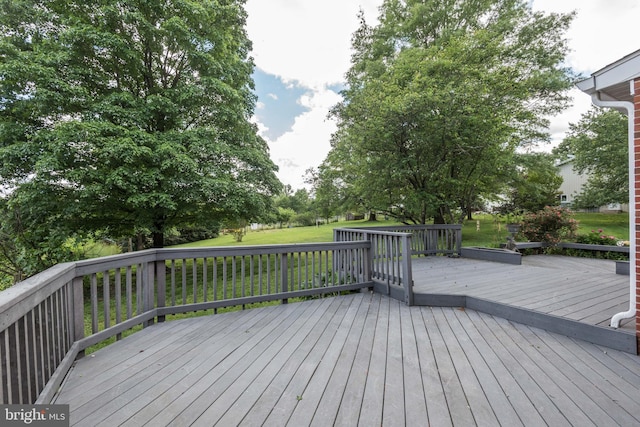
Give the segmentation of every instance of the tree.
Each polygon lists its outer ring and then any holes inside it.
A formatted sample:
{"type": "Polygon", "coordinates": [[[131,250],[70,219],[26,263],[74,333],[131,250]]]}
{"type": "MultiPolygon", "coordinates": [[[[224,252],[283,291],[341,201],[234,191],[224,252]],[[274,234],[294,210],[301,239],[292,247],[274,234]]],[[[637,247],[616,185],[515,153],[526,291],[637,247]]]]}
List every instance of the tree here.
{"type": "Polygon", "coordinates": [[[568,48],[562,36],[573,15],[533,13],[526,3],[518,0],[489,0],[478,2],[458,0],[386,0],[381,7],[380,24],[371,28],[361,15],[361,25],[354,35],[352,65],[347,75],[348,87],[343,93],[344,100],[333,108],[332,113],[339,123],[325,164],[340,173],[344,182],[369,205],[404,222],[424,223],[432,217],[437,222],[459,222],[479,196],[500,193],[510,172],[512,157],[517,147],[546,140],[548,136],[544,131],[548,116],[564,107],[567,101],[565,94],[571,83],[569,72],[561,66],[568,48]]]}
{"type": "Polygon", "coordinates": [[[581,193],[575,198],[574,206],[578,208],[585,208],[596,207],[612,203],[628,203],[629,199],[628,172],[628,152],[627,117],[615,110],[593,107],[575,124],[570,124],[570,128],[566,137],[553,153],[560,158],[565,158],[569,155],[573,155],[573,167],[576,172],[588,174],[589,178],[581,193]]]}
{"type": "Polygon", "coordinates": [[[244,29],[246,16],[241,0],[198,2],[189,0],[96,2],[74,0],[27,0],[3,3],[0,20],[0,185],[30,191],[34,200],[53,199],[65,202],[62,212],[48,212],[49,217],[58,215],[71,229],[87,231],[106,228],[116,235],[152,234],[154,247],[162,247],[164,231],[179,224],[228,219],[248,220],[267,210],[272,196],[280,187],[265,141],[258,136],[256,126],[249,121],[255,104],[251,74],[254,66],[248,55],[251,46],[244,29]]]}
{"type": "Polygon", "coordinates": [[[558,204],[560,194],[559,189],[562,183],[562,178],[559,174],[554,163],[554,155],[547,153],[520,153],[515,156],[514,176],[509,186],[508,197],[501,210],[505,213],[511,213],[520,211],[537,212],[548,206],[554,206],[558,204]]]}

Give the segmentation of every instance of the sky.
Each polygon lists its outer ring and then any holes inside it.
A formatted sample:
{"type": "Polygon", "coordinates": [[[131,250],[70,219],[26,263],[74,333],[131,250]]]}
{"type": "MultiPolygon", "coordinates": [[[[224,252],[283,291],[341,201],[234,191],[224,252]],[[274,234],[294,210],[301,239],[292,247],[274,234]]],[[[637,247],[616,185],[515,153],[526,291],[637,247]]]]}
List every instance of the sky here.
{"type": "MultiPolygon", "coordinates": [[[[336,130],[336,123],[327,117],[330,108],[341,100],[339,93],[344,83],[344,76],[350,65],[351,37],[358,26],[358,11],[363,10],[367,24],[376,24],[381,0],[247,0],[246,5],[247,17],[247,33],[253,44],[252,56],[256,66],[254,78],[258,99],[254,119],[270,148],[271,159],[279,166],[278,178],[295,190],[306,187],[303,177],[308,168],[317,167],[329,152],[331,134],[336,130]]],[[[585,77],[639,48],[635,21],[640,15],[640,0],[529,0],[534,11],[567,13],[575,10],[577,15],[566,35],[571,51],[567,58],[567,65],[585,77]]],[[[552,119],[550,127],[551,143],[542,149],[550,149],[561,141],[570,123],[576,123],[591,106],[590,97],[574,88],[570,93],[573,99],[572,106],[552,119]]]]}

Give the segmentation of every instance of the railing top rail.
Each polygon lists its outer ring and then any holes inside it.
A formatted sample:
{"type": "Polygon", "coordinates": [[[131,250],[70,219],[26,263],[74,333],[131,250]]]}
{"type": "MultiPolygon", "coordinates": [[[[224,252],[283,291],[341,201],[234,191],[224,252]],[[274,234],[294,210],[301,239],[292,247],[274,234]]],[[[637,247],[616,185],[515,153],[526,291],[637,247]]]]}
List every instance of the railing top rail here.
{"type": "Polygon", "coordinates": [[[386,231],[398,229],[445,229],[462,230],[462,224],[423,224],[421,225],[407,225],[385,226],[377,226],[365,227],[361,226],[355,227],[344,227],[340,229],[355,230],[386,230],[386,231]]]}
{"type": "Polygon", "coordinates": [[[239,256],[280,253],[305,252],[333,250],[340,249],[348,249],[364,247],[368,247],[371,243],[360,241],[355,241],[351,242],[328,242],[308,243],[286,244],[264,245],[238,246],[207,247],[193,248],[168,248],[158,249],[157,259],[162,260],[176,258],[182,258],[184,254],[186,257],[239,256]]]}
{"type": "Polygon", "coordinates": [[[395,232],[391,230],[383,230],[381,226],[379,229],[372,227],[367,228],[365,227],[349,227],[347,228],[335,228],[334,231],[342,231],[353,232],[366,233],[366,232],[370,233],[375,232],[376,234],[394,236],[411,236],[411,233],[401,232],[395,232]]]}
{"type": "Polygon", "coordinates": [[[33,307],[55,292],[66,283],[73,279],[75,275],[75,267],[74,263],[65,263],[56,265],[21,282],[1,292],[0,293],[0,331],[12,324],[21,317],[33,307]]]}

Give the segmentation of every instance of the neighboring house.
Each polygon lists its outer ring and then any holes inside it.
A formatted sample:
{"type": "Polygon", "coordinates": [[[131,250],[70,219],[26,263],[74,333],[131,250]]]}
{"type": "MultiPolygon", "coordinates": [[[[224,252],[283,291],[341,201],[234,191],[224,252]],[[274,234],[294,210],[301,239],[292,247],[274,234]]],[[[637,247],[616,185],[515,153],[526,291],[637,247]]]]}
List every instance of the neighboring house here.
{"type": "MultiPolygon", "coordinates": [[[[566,159],[555,163],[558,170],[558,174],[563,178],[563,182],[559,189],[560,193],[560,205],[563,207],[572,207],[575,197],[582,192],[583,187],[587,182],[589,177],[588,173],[581,174],[574,170],[574,156],[570,156],[566,159]]],[[[600,212],[628,212],[628,204],[623,204],[616,203],[602,206],[597,210],[600,212]]]]}

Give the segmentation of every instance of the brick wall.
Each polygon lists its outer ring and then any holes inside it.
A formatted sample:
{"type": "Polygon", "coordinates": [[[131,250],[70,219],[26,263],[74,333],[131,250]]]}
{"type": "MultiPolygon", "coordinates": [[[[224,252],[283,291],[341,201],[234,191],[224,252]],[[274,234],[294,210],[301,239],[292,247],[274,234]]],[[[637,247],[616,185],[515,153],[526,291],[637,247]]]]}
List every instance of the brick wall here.
{"type": "Polygon", "coordinates": [[[640,79],[634,80],[634,102],[635,106],[634,125],[634,155],[635,165],[634,169],[635,189],[634,201],[635,207],[635,234],[634,238],[636,242],[636,258],[635,262],[636,282],[636,334],[638,346],[638,354],[640,354],[640,282],[637,278],[640,273],[640,257],[638,251],[640,244],[640,239],[638,238],[640,230],[640,79]]]}

